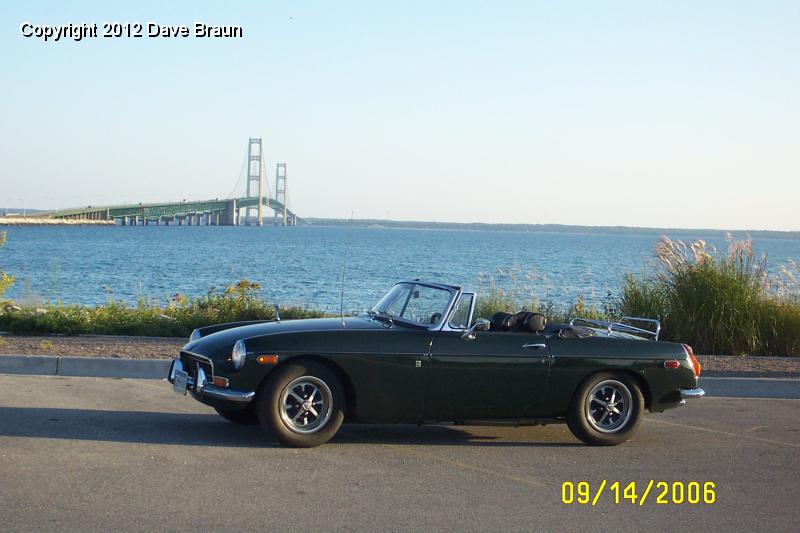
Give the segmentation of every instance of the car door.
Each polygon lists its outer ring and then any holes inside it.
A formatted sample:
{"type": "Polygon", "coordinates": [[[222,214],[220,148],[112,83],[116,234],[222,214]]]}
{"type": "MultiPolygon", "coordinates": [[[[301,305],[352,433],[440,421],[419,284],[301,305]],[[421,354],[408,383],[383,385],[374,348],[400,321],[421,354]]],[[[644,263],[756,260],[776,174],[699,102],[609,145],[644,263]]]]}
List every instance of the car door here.
{"type": "Polygon", "coordinates": [[[539,334],[527,333],[483,331],[476,333],[473,339],[463,337],[463,331],[441,331],[434,337],[430,355],[426,360],[426,399],[425,406],[426,420],[463,420],[489,418],[521,418],[546,415],[544,401],[548,378],[549,354],[545,337],[539,334]]]}
{"type": "Polygon", "coordinates": [[[336,361],[346,372],[355,392],[359,420],[367,422],[417,422],[423,420],[425,391],[425,381],[422,363],[429,351],[433,332],[423,329],[395,325],[391,327],[368,331],[356,331],[348,334],[347,348],[336,354],[336,361]]]}

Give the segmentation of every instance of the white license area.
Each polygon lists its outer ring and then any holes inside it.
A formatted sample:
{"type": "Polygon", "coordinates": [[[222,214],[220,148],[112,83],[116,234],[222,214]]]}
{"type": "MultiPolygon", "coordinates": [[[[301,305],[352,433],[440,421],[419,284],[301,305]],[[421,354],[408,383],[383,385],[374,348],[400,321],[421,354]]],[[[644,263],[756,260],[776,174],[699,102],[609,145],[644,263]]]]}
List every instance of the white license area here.
{"type": "Polygon", "coordinates": [[[188,372],[181,370],[177,370],[174,375],[173,390],[177,393],[181,395],[185,395],[186,393],[188,378],[188,372]]]}

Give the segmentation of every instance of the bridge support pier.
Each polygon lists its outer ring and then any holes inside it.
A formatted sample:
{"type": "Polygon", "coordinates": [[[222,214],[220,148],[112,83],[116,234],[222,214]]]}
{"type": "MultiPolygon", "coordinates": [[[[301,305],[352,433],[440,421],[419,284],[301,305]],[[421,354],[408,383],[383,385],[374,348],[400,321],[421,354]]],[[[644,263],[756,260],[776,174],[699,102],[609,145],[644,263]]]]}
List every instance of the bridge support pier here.
{"type": "Polygon", "coordinates": [[[237,203],[236,199],[231,199],[226,202],[226,209],[220,217],[222,219],[219,223],[219,225],[231,226],[237,224],[237,203]]]}

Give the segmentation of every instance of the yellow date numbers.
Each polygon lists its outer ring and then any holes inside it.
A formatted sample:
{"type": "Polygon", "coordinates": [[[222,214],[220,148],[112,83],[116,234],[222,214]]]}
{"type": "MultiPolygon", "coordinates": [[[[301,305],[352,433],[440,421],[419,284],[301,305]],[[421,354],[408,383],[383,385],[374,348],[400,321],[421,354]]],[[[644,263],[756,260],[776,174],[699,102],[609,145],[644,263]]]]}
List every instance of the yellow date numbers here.
{"type": "Polygon", "coordinates": [[[601,503],[619,505],[625,504],[643,506],[647,503],[658,505],[713,505],[716,501],[716,485],[713,481],[695,482],[650,480],[645,483],[612,481],[604,480],[594,484],[587,481],[564,481],[561,486],[561,499],[563,504],[568,505],[574,504],[595,506],[601,503]]]}

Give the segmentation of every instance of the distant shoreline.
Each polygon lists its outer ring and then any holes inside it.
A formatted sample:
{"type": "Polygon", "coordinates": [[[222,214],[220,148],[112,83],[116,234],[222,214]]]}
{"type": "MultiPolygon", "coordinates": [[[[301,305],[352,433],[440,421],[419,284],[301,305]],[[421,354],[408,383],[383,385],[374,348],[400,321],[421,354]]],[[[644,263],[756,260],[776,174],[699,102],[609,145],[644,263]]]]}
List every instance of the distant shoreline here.
{"type": "Polygon", "coordinates": [[[87,225],[100,226],[111,226],[115,225],[115,221],[97,220],[65,219],[59,219],[35,217],[22,217],[0,216],[0,226],[83,226],[87,225]]]}
{"type": "Polygon", "coordinates": [[[680,233],[701,236],[713,236],[726,237],[728,233],[738,236],[747,235],[761,237],[800,239],[800,231],[760,230],[735,230],[680,228],[662,228],[618,226],[594,226],[551,224],[469,223],[419,221],[399,221],[380,219],[344,219],[304,217],[302,220],[313,226],[403,229],[465,230],[527,232],[570,233],[637,234],[652,234],[659,235],[680,233]]]}
{"type": "MultiPolygon", "coordinates": [[[[505,223],[410,221],[401,221],[382,219],[346,219],[307,217],[302,219],[301,225],[319,227],[343,227],[385,229],[407,229],[461,231],[493,231],[531,233],[573,233],[625,235],[641,234],[658,236],[681,234],[699,238],[715,237],[726,238],[729,233],[739,238],[746,236],[755,237],[800,240],[800,231],[685,228],[665,228],[626,226],[588,226],[582,225],[505,223]]],[[[119,226],[114,221],[70,219],[57,219],[38,217],[4,216],[0,215],[0,226],[119,226]]]]}

